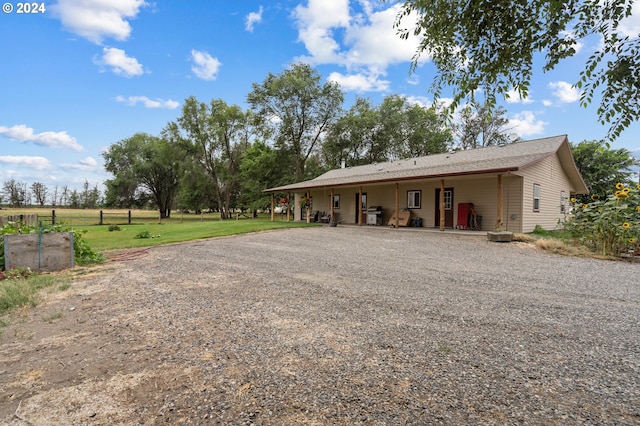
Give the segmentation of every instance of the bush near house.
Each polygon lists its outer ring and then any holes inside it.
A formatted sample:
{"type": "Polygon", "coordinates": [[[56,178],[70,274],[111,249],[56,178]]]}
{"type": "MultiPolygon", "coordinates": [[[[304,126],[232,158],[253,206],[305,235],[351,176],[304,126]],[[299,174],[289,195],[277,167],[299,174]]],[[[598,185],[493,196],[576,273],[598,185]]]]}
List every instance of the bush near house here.
{"type": "Polygon", "coordinates": [[[617,256],[638,254],[640,250],[639,240],[640,236],[640,185],[628,186],[619,182],[612,193],[602,200],[594,195],[589,203],[581,203],[572,198],[574,214],[566,224],[566,229],[570,231],[572,236],[598,253],[605,256],[617,256]]]}

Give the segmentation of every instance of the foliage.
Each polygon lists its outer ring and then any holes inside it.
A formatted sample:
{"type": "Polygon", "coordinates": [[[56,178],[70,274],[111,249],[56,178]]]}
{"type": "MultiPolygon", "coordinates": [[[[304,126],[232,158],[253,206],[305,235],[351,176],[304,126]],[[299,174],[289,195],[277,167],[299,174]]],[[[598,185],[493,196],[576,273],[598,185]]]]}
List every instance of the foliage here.
{"type": "Polygon", "coordinates": [[[144,230],[146,231],[142,231],[136,234],[134,238],[139,239],[147,239],[154,238],[148,230],[144,230]]]}
{"type": "Polygon", "coordinates": [[[548,1],[490,0],[470,1],[452,0],[405,0],[402,10],[395,21],[402,39],[414,35],[420,37],[420,44],[413,60],[412,69],[416,68],[422,52],[431,57],[438,70],[431,89],[438,98],[445,87],[454,86],[452,110],[456,109],[465,98],[473,99],[475,90],[481,89],[485,91],[490,104],[494,104],[497,95],[507,96],[514,89],[523,99],[528,94],[535,61],[540,54],[545,54],[544,71],[552,70],[559,62],[576,54],[578,46],[586,38],[594,34],[601,37],[600,48],[588,60],[575,86],[583,90],[581,102],[585,106],[591,102],[596,91],[603,93],[598,113],[601,124],[610,124],[608,136],[614,139],[633,122],[640,118],[640,105],[637,101],[640,89],[640,37],[635,33],[624,34],[620,21],[631,15],[633,2],[628,0],[613,0],[605,2],[589,0],[548,1]],[[409,25],[403,25],[405,20],[410,20],[409,25]]]}
{"type": "Polygon", "coordinates": [[[276,147],[290,154],[292,171],[282,163],[281,170],[287,173],[290,180],[299,181],[314,177],[307,174],[306,166],[308,160],[320,145],[322,136],[335,121],[340,114],[344,96],[338,84],[333,82],[320,83],[321,77],[318,71],[306,64],[299,63],[277,75],[269,73],[262,84],[252,83],[253,90],[247,95],[247,100],[255,114],[256,121],[262,130],[265,139],[274,138],[276,147]]]}
{"type": "Polygon", "coordinates": [[[586,184],[590,191],[590,195],[579,195],[575,198],[581,203],[589,203],[593,194],[603,200],[610,193],[610,189],[618,182],[626,183],[630,181],[631,175],[630,167],[634,164],[634,159],[629,151],[623,148],[619,149],[607,149],[600,141],[583,141],[577,144],[571,144],[572,153],[576,164],[586,184]]]}
{"type": "Polygon", "coordinates": [[[618,181],[614,192],[603,198],[593,195],[592,201],[588,203],[580,203],[575,198],[571,200],[574,206],[574,215],[566,222],[566,227],[576,239],[604,256],[617,256],[623,253],[638,252],[640,232],[640,185],[629,187],[618,181]]]}
{"type": "Polygon", "coordinates": [[[457,141],[457,147],[463,150],[510,143],[511,141],[507,133],[508,120],[506,117],[506,111],[503,107],[492,108],[487,103],[481,104],[476,101],[472,101],[461,109],[459,116],[459,122],[452,124],[452,129],[457,141]]]}
{"type": "MultiPolygon", "coordinates": [[[[107,184],[108,191],[115,191],[123,194],[130,199],[138,187],[142,186],[152,194],[156,205],[160,212],[161,218],[169,217],[174,198],[177,192],[181,167],[182,151],[174,144],[165,139],[142,133],[138,133],[133,136],[110,146],[103,154],[105,161],[105,169],[117,178],[107,184]]],[[[108,195],[107,199],[111,200],[118,197],[113,195],[108,195]]]]}
{"type": "Polygon", "coordinates": [[[14,178],[8,180],[3,183],[3,193],[6,199],[12,207],[22,207],[27,203],[28,199],[27,184],[23,182],[15,180],[14,178]]]}
{"type": "Polygon", "coordinates": [[[274,187],[288,183],[284,179],[286,175],[280,153],[263,142],[258,141],[248,148],[240,166],[241,180],[241,205],[249,208],[253,210],[266,209],[271,205],[270,195],[262,192],[263,189],[274,187]]]}
{"type": "Polygon", "coordinates": [[[37,294],[40,290],[50,287],[58,282],[53,276],[47,275],[39,275],[33,274],[25,269],[11,271],[6,280],[1,280],[0,291],[0,315],[12,309],[27,306],[35,306],[37,302],[37,294]]]}
{"type": "Polygon", "coordinates": [[[163,132],[165,136],[181,146],[189,153],[190,159],[207,174],[222,219],[230,218],[230,211],[239,188],[239,168],[242,156],[248,145],[251,132],[249,124],[249,114],[244,112],[238,105],[228,105],[221,99],[214,99],[208,104],[199,101],[193,96],[185,100],[181,115],[175,123],[170,123],[163,132]]]}
{"type": "MultiPolygon", "coordinates": [[[[84,236],[87,230],[78,231],[69,226],[63,225],[44,225],[41,230],[35,226],[31,226],[16,222],[9,222],[0,228],[0,236],[20,233],[25,234],[61,232],[74,232],[74,257],[76,264],[82,265],[92,263],[103,261],[104,257],[100,254],[92,250],[84,236]]],[[[4,243],[4,238],[0,238],[0,270],[5,270],[4,243]]]]}
{"type": "Polygon", "coordinates": [[[332,125],[322,147],[324,159],[328,166],[333,168],[340,167],[342,162],[349,166],[353,166],[440,153],[448,150],[452,142],[451,132],[445,127],[446,119],[434,108],[426,108],[409,102],[405,96],[387,96],[379,107],[374,107],[368,99],[358,97],[352,107],[332,125]]]}

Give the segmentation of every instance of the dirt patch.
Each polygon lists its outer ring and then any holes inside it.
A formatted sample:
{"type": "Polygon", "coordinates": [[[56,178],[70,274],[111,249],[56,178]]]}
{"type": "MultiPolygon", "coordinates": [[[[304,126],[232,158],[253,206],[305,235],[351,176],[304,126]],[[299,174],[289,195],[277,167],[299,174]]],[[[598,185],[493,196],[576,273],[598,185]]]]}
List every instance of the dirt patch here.
{"type": "Polygon", "coordinates": [[[0,352],[0,423],[9,425],[52,424],[408,424],[523,424],[632,424],[640,422],[637,346],[640,291],[634,283],[638,265],[613,265],[608,262],[552,256],[517,245],[490,244],[483,239],[377,230],[326,227],[272,232],[156,248],[135,256],[111,255],[111,261],[77,277],[69,290],[48,295],[38,307],[17,312],[2,333],[0,352]]]}

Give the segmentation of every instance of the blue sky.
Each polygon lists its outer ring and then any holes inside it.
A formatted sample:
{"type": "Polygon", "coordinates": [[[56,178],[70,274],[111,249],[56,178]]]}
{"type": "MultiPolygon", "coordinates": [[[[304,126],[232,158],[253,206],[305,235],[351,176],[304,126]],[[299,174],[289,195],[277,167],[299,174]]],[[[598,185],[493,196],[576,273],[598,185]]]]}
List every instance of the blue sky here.
{"type": "MultiPolygon", "coordinates": [[[[428,90],[436,70],[426,57],[413,75],[408,73],[417,40],[401,41],[392,27],[399,5],[393,1],[365,0],[294,0],[268,1],[194,0],[188,1],[102,0],[61,0],[44,2],[44,13],[17,14],[18,2],[8,0],[0,14],[0,183],[12,178],[26,183],[43,182],[51,190],[56,186],[80,189],[86,179],[92,187],[111,177],[103,168],[102,152],[111,145],[140,131],[158,135],[168,122],[176,120],[186,97],[193,96],[204,103],[216,98],[247,108],[245,100],[253,83],[261,83],[269,73],[281,73],[289,64],[305,60],[317,69],[324,78],[339,82],[346,92],[346,109],[357,95],[367,97],[378,105],[385,95],[398,94],[427,106],[432,100],[428,90]]],[[[566,134],[572,142],[602,138],[608,130],[597,123],[596,107],[579,107],[579,93],[570,87],[600,40],[594,39],[583,42],[577,55],[550,72],[536,71],[529,99],[504,102],[513,132],[525,139],[566,134]]],[[[625,147],[640,156],[640,126],[636,122],[611,147],[625,147]]],[[[636,37],[640,32],[640,3],[636,2],[633,15],[622,28],[636,37]]]]}

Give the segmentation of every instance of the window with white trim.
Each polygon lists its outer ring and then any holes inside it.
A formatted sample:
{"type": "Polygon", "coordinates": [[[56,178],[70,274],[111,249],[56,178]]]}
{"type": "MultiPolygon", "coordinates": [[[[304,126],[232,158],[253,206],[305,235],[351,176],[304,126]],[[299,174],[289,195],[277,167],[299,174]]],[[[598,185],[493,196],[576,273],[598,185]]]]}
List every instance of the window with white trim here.
{"type": "Polygon", "coordinates": [[[407,204],[407,208],[412,209],[420,209],[421,207],[421,190],[412,190],[407,192],[408,196],[407,204]]]}
{"type": "Polygon", "coordinates": [[[539,212],[540,210],[540,192],[541,192],[539,184],[534,184],[533,187],[533,211],[535,212],[539,212]]]}

